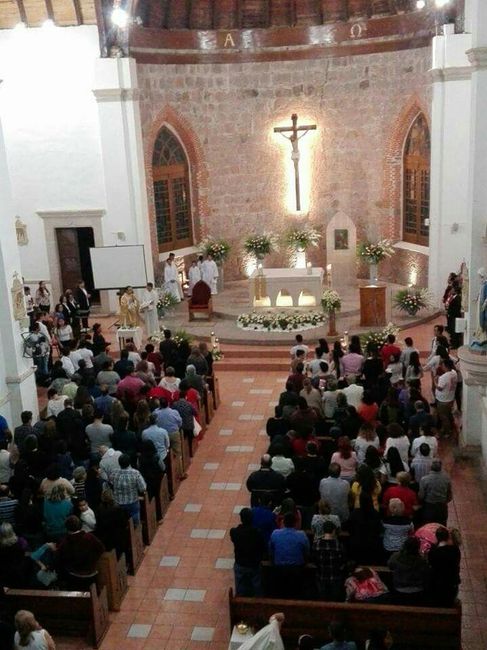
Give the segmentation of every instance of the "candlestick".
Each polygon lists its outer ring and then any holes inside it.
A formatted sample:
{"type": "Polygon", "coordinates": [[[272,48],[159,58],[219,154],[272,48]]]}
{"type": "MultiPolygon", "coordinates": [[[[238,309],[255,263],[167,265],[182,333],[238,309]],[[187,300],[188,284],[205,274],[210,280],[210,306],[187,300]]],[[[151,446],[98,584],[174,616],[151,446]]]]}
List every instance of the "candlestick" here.
{"type": "Polygon", "coordinates": [[[212,331],[210,335],[210,344],[212,348],[215,346],[215,342],[216,338],[215,337],[215,333],[212,331]]]}
{"type": "Polygon", "coordinates": [[[215,343],[214,347],[217,352],[220,352],[220,348],[219,339],[217,338],[215,338],[215,343]]]}
{"type": "Polygon", "coordinates": [[[310,275],[312,274],[312,266],[311,262],[309,262],[306,264],[307,270],[307,274],[310,275]]]}
{"type": "Polygon", "coordinates": [[[349,343],[348,331],[345,331],[344,334],[344,343],[347,348],[349,343]]]}
{"type": "Polygon", "coordinates": [[[326,265],[326,273],[327,283],[330,288],[332,285],[332,265],[331,263],[326,265]]]}

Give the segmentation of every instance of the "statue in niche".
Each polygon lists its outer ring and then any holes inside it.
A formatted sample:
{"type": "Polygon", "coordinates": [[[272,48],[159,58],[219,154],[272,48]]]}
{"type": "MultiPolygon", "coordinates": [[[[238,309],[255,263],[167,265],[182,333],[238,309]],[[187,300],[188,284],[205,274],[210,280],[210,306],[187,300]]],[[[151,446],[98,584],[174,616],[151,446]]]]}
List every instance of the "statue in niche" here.
{"type": "Polygon", "coordinates": [[[471,351],[481,354],[487,354],[487,270],[482,266],[477,272],[480,283],[479,291],[477,299],[478,317],[478,329],[474,332],[473,339],[470,345],[471,351]]]}
{"type": "Polygon", "coordinates": [[[19,246],[24,246],[28,244],[27,225],[21,221],[20,217],[17,217],[15,223],[17,242],[19,246]]]}
{"type": "Polygon", "coordinates": [[[13,316],[15,321],[21,321],[27,317],[24,296],[24,289],[23,284],[17,272],[15,272],[13,277],[14,277],[11,289],[13,310],[13,316]]]}

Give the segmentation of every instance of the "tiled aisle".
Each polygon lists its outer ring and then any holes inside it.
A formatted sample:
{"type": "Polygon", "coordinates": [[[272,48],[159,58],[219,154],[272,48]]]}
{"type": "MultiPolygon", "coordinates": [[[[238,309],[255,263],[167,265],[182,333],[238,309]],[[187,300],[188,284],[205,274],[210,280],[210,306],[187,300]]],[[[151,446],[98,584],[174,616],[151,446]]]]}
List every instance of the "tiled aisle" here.
{"type": "Polygon", "coordinates": [[[233,555],[228,529],[237,522],[240,508],[249,503],[245,483],[246,476],[252,470],[266,444],[266,436],[262,434],[270,408],[269,402],[276,399],[281,389],[278,379],[285,379],[282,373],[256,373],[254,381],[250,382],[244,373],[227,373],[219,374],[222,396],[228,396],[218,409],[189,471],[189,478],[182,484],[152,544],[146,551],[144,560],[135,577],[129,578],[130,588],[119,613],[110,615],[112,623],[101,650],[137,649],[152,650],[183,650],[190,648],[226,650],[228,646],[227,592],[233,581],[233,555]]]}

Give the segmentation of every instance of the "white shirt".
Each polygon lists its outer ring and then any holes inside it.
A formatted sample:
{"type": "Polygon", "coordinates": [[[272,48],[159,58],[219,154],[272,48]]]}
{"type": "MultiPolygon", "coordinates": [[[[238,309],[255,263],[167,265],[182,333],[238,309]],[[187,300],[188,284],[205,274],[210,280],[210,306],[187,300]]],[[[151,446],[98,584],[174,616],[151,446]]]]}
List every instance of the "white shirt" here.
{"type": "Polygon", "coordinates": [[[294,472],[294,465],[291,459],[287,458],[283,456],[273,456],[271,468],[285,477],[289,476],[290,474],[294,472]]]}
{"type": "Polygon", "coordinates": [[[64,402],[67,398],[64,394],[55,399],[52,399],[48,401],[47,409],[47,413],[48,417],[52,416],[56,417],[64,408],[64,402]]]}
{"type": "Polygon", "coordinates": [[[113,448],[109,448],[105,453],[101,459],[99,464],[101,477],[111,483],[113,476],[114,472],[120,469],[120,466],[118,460],[122,453],[121,451],[114,450],[113,448]]]}
{"type": "Polygon", "coordinates": [[[341,390],[342,393],[346,395],[348,404],[355,407],[357,409],[361,402],[363,395],[364,390],[363,387],[356,384],[352,384],[341,390]]]}
{"type": "Polygon", "coordinates": [[[175,281],[177,281],[178,277],[178,272],[176,267],[174,263],[166,263],[164,269],[164,281],[165,283],[175,281]]]}
{"type": "Polygon", "coordinates": [[[142,294],[142,303],[147,311],[151,311],[155,310],[158,297],[157,291],[153,290],[149,291],[148,289],[145,289],[142,294]]]}
{"type": "Polygon", "coordinates": [[[47,643],[44,630],[36,630],[31,632],[28,644],[24,646],[20,646],[20,637],[18,632],[15,632],[14,641],[14,645],[16,650],[20,649],[25,650],[48,650],[48,643],[47,643]]]}
{"type": "Polygon", "coordinates": [[[70,379],[75,372],[75,369],[73,363],[69,357],[63,356],[62,355],[61,360],[62,366],[66,373],[70,379]]]}
{"type": "Polygon", "coordinates": [[[188,271],[188,275],[189,281],[192,286],[201,280],[201,271],[199,267],[197,266],[190,266],[189,270],[188,271]]]}
{"type": "Polygon", "coordinates": [[[81,348],[76,351],[85,362],[86,364],[86,368],[93,368],[93,352],[87,348],[81,348]]]}
{"type": "Polygon", "coordinates": [[[403,462],[407,464],[408,460],[408,455],[410,443],[406,435],[396,438],[387,438],[384,453],[384,457],[387,457],[387,453],[390,447],[396,447],[403,462]]]}
{"type": "Polygon", "coordinates": [[[218,268],[214,260],[205,260],[201,266],[201,279],[211,286],[212,282],[217,278],[219,274],[218,272],[218,268]]]}
{"type": "Polygon", "coordinates": [[[294,359],[296,356],[298,350],[304,350],[305,354],[305,359],[309,351],[309,347],[306,345],[302,344],[298,344],[294,346],[293,346],[290,351],[291,357],[294,359]]]}
{"type": "Polygon", "coordinates": [[[430,449],[430,457],[438,457],[438,442],[435,436],[427,436],[423,435],[414,439],[411,446],[411,455],[414,457],[420,457],[419,447],[424,443],[429,445],[430,449]]]}
{"type": "Polygon", "coordinates": [[[75,370],[76,372],[79,368],[79,362],[82,358],[81,354],[76,350],[72,350],[69,355],[70,360],[73,364],[75,370]]]}
{"type": "Polygon", "coordinates": [[[365,459],[366,452],[369,446],[372,446],[379,450],[380,445],[380,441],[378,436],[375,437],[373,441],[366,440],[365,438],[358,436],[353,443],[354,450],[355,450],[359,464],[364,463],[365,459]]]}
{"type": "Polygon", "coordinates": [[[52,344],[52,340],[47,327],[42,321],[38,321],[40,332],[45,336],[47,340],[50,345],[52,344]]]}
{"type": "Polygon", "coordinates": [[[70,325],[65,325],[64,327],[58,328],[57,328],[56,332],[58,339],[60,342],[64,342],[69,341],[73,339],[73,333],[72,329],[70,325]]]}
{"type": "Polygon", "coordinates": [[[403,379],[403,365],[400,361],[398,362],[390,363],[386,369],[386,373],[390,374],[390,380],[391,384],[395,384],[403,379]]]}
{"type": "Polygon", "coordinates": [[[336,409],[337,403],[337,399],[338,391],[325,391],[323,394],[323,402],[324,412],[325,418],[331,419],[334,415],[336,409]]]}
{"type": "Polygon", "coordinates": [[[415,348],[411,347],[406,347],[401,353],[400,360],[404,368],[405,368],[409,365],[410,357],[412,352],[417,352],[419,351],[415,348]]]}
{"type": "Polygon", "coordinates": [[[90,532],[90,533],[94,531],[96,527],[96,520],[95,515],[92,509],[88,507],[88,509],[80,513],[80,518],[82,525],[82,530],[86,532],[90,532]]]}
{"type": "Polygon", "coordinates": [[[438,378],[438,387],[442,389],[443,390],[438,390],[438,388],[435,391],[435,396],[438,401],[443,403],[452,402],[454,401],[456,388],[458,382],[458,378],[457,374],[455,370],[451,370],[446,372],[438,378]]]}

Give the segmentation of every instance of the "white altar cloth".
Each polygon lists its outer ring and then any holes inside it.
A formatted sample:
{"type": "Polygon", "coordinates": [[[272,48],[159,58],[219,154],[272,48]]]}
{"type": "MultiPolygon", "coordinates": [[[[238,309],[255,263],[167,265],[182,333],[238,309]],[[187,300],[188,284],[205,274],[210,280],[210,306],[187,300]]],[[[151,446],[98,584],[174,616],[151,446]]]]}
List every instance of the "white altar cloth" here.
{"type": "Polygon", "coordinates": [[[120,327],[117,331],[117,337],[121,351],[124,348],[128,339],[132,339],[138,351],[141,348],[143,339],[142,330],[143,329],[139,326],[131,328],[126,328],[120,327]]]}
{"type": "Polygon", "coordinates": [[[254,271],[249,279],[249,291],[250,305],[252,309],[289,309],[319,307],[323,288],[324,269],[320,267],[313,267],[310,272],[308,268],[266,268],[254,271]],[[261,272],[265,280],[265,297],[257,299],[255,295],[256,287],[256,279],[261,272]]]}

